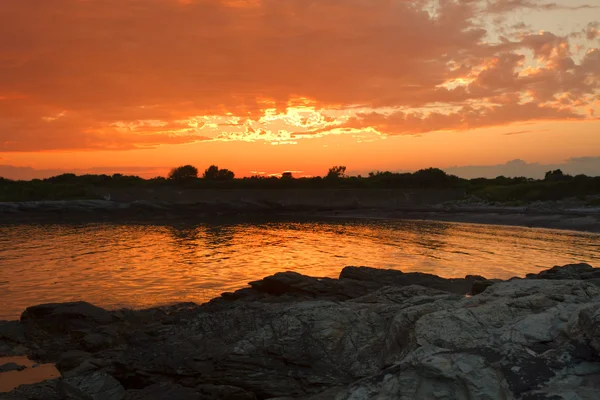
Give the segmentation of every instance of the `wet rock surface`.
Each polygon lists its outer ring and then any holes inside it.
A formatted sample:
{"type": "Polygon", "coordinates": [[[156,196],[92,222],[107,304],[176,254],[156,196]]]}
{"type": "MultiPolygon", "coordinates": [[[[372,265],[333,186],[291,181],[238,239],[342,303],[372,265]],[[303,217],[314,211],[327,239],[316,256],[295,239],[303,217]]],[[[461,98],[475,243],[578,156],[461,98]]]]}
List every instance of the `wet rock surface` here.
{"type": "Polygon", "coordinates": [[[10,350],[18,347],[39,362],[55,362],[63,378],[35,385],[22,386],[1,398],[102,399],[202,399],[242,400],[265,399],[345,400],[378,399],[600,399],[600,286],[596,285],[599,269],[580,264],[554,268],[522,279],[499,281],[471,275],[462,279],[444,279],[433,275],[358,267],[345,267],[339,279],[313,278],[289,272],[276,274],[202,305],[184,304],[138,311],[129,310],[107,311],[83,302],[34,306],[24,312],[20,322],[0,322],[0,339],[10,350]]]}

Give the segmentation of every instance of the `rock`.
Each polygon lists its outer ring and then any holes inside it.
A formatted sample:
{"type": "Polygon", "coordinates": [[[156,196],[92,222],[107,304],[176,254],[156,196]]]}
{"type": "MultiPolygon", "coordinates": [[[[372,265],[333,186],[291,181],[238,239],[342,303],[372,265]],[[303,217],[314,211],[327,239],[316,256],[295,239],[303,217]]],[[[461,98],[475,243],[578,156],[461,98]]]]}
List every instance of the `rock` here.
{"type": "Polygon", "coordinates": [[[392,318],[402,306],[396,305],[379,305],[322,301],[305,301],[297,303],[270,303],[240,304],[222,311],[200,313],[182,327],[165,327],[164,333],[152,339],[139,337],[139,341],[131,342],[122,360],[129,371],[135,371],[137,381],[148,382],[159,380],[164,376],[190,377],[201,377],[202,381],[243,388],[256,394],[259,398],[312,395],[331,387],[346,384],[380,370],[386,357],[384,346],[392,318]]]}
{"type": "Polygon", "coordinates": [[[416,399],[431,400],[444,399],[461,400],[480,399],[485,400],[512,399],[513,397],[506,381],[484,357],[474,354],[448,352],[434,347],[428,347],[419,350],[399,364],[373,376],[350,385],[346,392],[337,396],[335,400],[386,399],[411,400],[416,399]]]}
{"type": "Polygon", "coordinates": [[[283,272],[265,278],[261,280],[250,283],[251,289],[243,289],[232,294],[226,294],[225,296],[228,300],[275,301],[323,300],[330,300],[343,301],[364,295],[371,291],[380,287],[382,285],[368,282],[360,282],[349,280],[344,281],[328,278],[316,278],[304,276],[294,272],[283,272]]]}
{"type": "Polygon", "coordinates": [[[181,386],[168,383],[158,383],[139,390],[128,390],[125,397],[126,400],[184,400],[204,400],[200,393],[194,389],[181,387],[181,386]]]}
{"type": "Polygon", "coordinates": [[[72,350],[61,354],[59,359],[56,365],[57,369],[63,374],[76,368],[83,363],[83,362],[91,357],[90,353],[83,351],[76,350],[72,350]]]}
{"type": "Polygon", "coordinates": [[[461,279],[445,279],[430,275],[351,267],[343,270],[340,279],[312,278],[293,273],[277,274],[252,283],[249,287],[202,306],[187,304],[136,311],[124,310],[108,313],[87,304],[82,311],[71,312],[74,304],[43,306],[24,317],[25,337],[24,345],[57,361],[63,376],[62,391],[72,397],[88,398],[168,399],[300,399],[304,400],[411,399],[600,399],[600,288],[593,283],[597,271],[589,266],[571,265],[543,272],[529,279],[517,278],[502,282],[471,275],[461,279]],[[52,328],[50,321],[62,322],[62,328],[52,328]]]}
{"type": "Polygon", "coordinates": [[[365,282],[378,283],[383,286],[404,286],[417,285],[453,293],[462,294],[470,293],[472,285],[475,280],[481,280],[486,278],[472,276],[468,276],[463,279],[446,279],[434,275],[422,273],[404,273],[398,270],[391,270],[377,269],[365,267],[345,267],[340,274],[340,280],[350,279],[361,282],[365,282]]]}
{"type": "Polygon", "coordinates": [[[89,329],[98,325],[109,324],[114,321],[113,317],[108,311],[85,302],[72,302],[74,303],[52,304],[45,304],[27,308],[23,313],[21,317],[21,322],[26,328],[41,329],[51,332],[61,333],[81,329],[89,329]]]}
{"type": "Polygon", "coordinates": [[[87,335],[83,338],[81,342],[82,346],[85,350],[93,352],[101,349],[106,347],[110,344],[108,338],[101,334],[92,333],[87,335]]]}
{"type": "Polygon", "coordinates": [[[25,333],[22,325],[17,321],[0,321],[0,340],[4,340],[9,341],[13,343],[22,344],[26,341],[25,337],[25,333]]]}
{"type": "Polygon", "coordinates": [[[252,393],[237,387],[220,385],[204,384],[196,386],[196,389],[201,396],[199,397],[203,400],[256,400],[256,396],[252,393]]]}
{"type": "Polygon", "coordinates": [[[64,400],[64,396],[58,391],[58,379],[50,380],[35,384],[29,385],[22,385],[15,389],[9,393],[0,393],[0,399],[20,400],[64,400]]]}
{"type": "Polygon", "coordinates": [[[600,278],[597,274],[600,273],[600,269],[594,269],[591,265],[583,263],[578,264],[570,264],[563,266],[556,266],[548,270],[545,270],[537,274],[527,274],[527,279],[578,279],[585,279],[600,278]]]}
{"type": "Polygon", "coordinates": [[[417,305],[415,304],[430,302],[440,298],[459,298],[461,297],[444,291],[424,287],[417,285],[410,285],[401,287],[387,286],[368,294],[348,301],[350,302],[363,303],[384,304],[386,303],[393,304],[417,305]],[[407,301],[411,304],[406,303],[407,301]]]}
{"type": "Polygon", "coordinates": [[[21,345],[14,345],[14,342],[0,340],[0,357],[21,356],[26,356],[30,350],[28,348],[21,345]]]}
{"type": "Polygon", "coordinates": [[[84,376],[80,376],[64,379],[59,382],[59,388],[63,395],[68,399],[103,400],[121,400],[125,398],[125,390],[118,381],[112,377],[101,372],[97,372],[92,374],[84,376]]]}
{"type": "Polygon", "coordinates": [[[595,350],[596,356],[600,359],[600,300],[596,302],[585,306],[580,309],[577,318],[577,329],[571,332],[574,337],[582,336],[584,340],[589,341],[590,346],[595,350]]]}
{"type": "Polygon", "coordinates": [[[11,362],[1,365],[0,366],[0,373],[15,371],[23,371],[27,367],[11,362]]]}
{"type": "Polygon", "coordinates": [[[482,293],[489,287],[493,285],[495,283],[492,281],[487,280],[483,281],[477,280],[473,282],[470,293],[472,295],[476,295],[482,293]]]}
{"type": "Polygon", "coordinates": [[[444,279],[434,275],[418,273],[406,273],[396,270],[385,270],[363,267],[346,267],[342,272],[339,279],[307,277],[294,272],[282,272],[250,283],[251,288],[245,288],[232,293],[224,293],[220,300],[224,301],[265,302],[283,302],[317,300],[345,301],[361,297],[387,286],[401,287],[414,285],[442,291],[463,294],[469,293],[474,281],[485,282],[486,278],[475,276],[468,276],[463,279],[444,279]]]}

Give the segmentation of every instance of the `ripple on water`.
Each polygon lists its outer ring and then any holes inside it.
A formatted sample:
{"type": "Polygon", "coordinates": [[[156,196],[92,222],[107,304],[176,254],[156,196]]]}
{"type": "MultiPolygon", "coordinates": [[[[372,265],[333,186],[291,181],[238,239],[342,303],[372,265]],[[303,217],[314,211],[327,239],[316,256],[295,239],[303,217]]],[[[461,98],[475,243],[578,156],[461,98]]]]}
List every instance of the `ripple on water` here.
{"type": "Polygon", "coordinates": [[[0,226],[0,315],[0,319],[16,319],[27,306],[43,303],[83,300],[109,308],[126,307],[146,307],[183,301],[204,302],[223,293],[243,287],[249,282],[280,271],[292,270],[306,275],[336,277],[344,266],[357,265],[425,272],[447,277],[461,277],[470,274],[503,279],[526,274],[556,265],[577,262],[600,264],[600,235],[565,231],[424,221],[336,221],[314,222],[277,222],[180,225],[176,226],[99,224],[73,225],[22,225],[0,226]]]}

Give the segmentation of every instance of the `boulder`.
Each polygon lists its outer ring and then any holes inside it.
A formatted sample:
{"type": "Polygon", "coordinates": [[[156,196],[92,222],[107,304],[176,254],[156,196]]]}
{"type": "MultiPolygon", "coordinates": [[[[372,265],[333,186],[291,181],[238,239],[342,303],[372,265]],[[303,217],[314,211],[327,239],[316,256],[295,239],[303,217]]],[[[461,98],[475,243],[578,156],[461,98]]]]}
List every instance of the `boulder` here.
{"type": "Polygon", "coordinates": [[[108,324],[114,321],[114,317],[108,311],[85,302],[71,302],[73,303],[51,304],[47,304],[30,307],[25,310],[21,316],[21,322],[26,328],[35,329],[41,329],[51,332],[62,333],[75,330],[90,329],[99,325],[108,324]]]}

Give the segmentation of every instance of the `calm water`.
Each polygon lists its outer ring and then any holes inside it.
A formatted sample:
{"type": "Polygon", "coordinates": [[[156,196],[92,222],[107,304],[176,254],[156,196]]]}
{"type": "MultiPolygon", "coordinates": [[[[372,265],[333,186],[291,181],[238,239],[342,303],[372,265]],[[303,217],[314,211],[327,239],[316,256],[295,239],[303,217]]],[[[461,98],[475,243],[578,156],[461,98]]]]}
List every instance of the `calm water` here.
{"type": "Polygon", "coordinates": [[[600,267],[600,235],[524,228],[414,221],[329,221],[325,222],[285,222],[187,225],[181,226],[94,224],[77,226],[71,225],[24,225],[0,226],[0,319],[16,319],[27,306],[43,303],[85,300],[104,307],[145,307],[181,301],[203,302],[224,292],[245,286],[248,282],[279,271],[290,270],[314,276],[336,277],[344,266],[359,265],[433,273],[446,277],[462,277],[468,274],[477,274],[492,278],[508,278],[571,262],[587,262],[600,267]]]}

